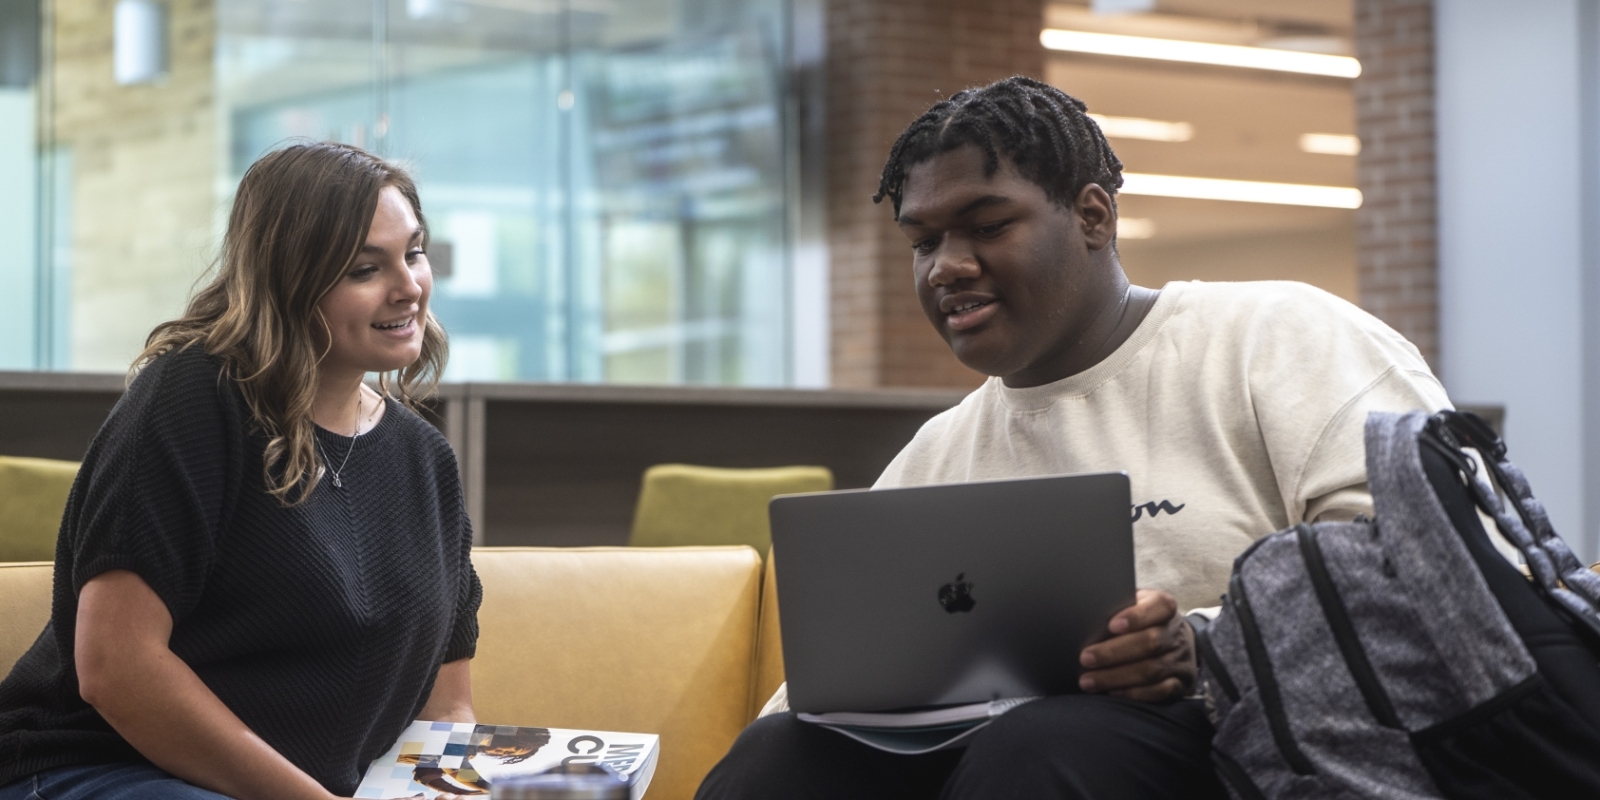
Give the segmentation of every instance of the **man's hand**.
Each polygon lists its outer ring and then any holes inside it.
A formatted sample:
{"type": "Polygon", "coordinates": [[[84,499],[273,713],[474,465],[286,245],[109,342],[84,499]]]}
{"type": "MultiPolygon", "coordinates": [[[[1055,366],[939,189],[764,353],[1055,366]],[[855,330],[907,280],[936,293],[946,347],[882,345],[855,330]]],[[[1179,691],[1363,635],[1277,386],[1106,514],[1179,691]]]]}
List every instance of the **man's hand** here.
{"type": "Polygon", "coordinates": [[[1178,613],[1175,599],[1168,592],[1142,589],[1137,592],[1135,604],[1114,616],[1108,624],[1111,638],[1085,648],[1079,657],[1084,670],[1080,678],[1080,688],[1087,692],[1100,692],[1136,700],[1156,702],[1182,697],[1193,687],[1197,671],[1192,629],[1178,613]]]}

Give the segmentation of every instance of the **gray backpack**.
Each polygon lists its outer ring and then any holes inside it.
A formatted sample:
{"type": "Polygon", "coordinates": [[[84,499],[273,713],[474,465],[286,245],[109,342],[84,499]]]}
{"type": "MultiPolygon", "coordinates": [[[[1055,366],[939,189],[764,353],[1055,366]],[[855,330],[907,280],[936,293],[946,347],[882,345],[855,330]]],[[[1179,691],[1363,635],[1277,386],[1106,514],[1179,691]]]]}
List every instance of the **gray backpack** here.
{"type": "Polygon", "coordinates": [[[1367,471],[1377,519],[1296,526],[1258,541],[1237,559],[1220,617],[1197,631],[1203,692],[1214,711],[1213,761],[1235,798],[1600,798],[1600,576],[1584,568],[1552,527],[1496,435],[1474,415],[1448,412],[1370,415],[1365,432],[1367,471]],[[1484,509],[1528,563],[1532,581],[1497,553],[1482,527],[1474,507],[1484,509]],[[1504,503],[1481,477],[1465,447],[1473,448],[1510,503],[1504,503]]]}

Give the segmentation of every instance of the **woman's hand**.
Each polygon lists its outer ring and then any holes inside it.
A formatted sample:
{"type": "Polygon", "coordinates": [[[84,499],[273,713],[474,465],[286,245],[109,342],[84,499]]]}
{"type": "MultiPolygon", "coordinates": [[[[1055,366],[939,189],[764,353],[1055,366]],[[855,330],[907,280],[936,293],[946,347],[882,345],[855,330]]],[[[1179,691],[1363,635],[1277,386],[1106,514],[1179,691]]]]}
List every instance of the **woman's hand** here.
{"type": "Polygon", "coordinates": [[[74,644],[74,660],[81,696],[130,744],[158,767],[191,784],[242,800],[329,800],[332,795],[248,728],[168,646],[173,624],[168,607],[143,579],[129,570],[110,570],[89,580],[79,593],[74,644]]]}
{"type": "Polygon", "coordinates": [[[1197,671],[1192,629],[1177,612],[1177,604],[1172,595],[1163,591],[1140,589],[1135,604],[1114,616],[1107,626],[1112,637],[1085,648],[1079,657],[1084,670],[1080,677],[1080,688],[1087,692],[1106,693],[1125,698],[1156,702],[1184,697],[1193,686],[1197,671]]]}

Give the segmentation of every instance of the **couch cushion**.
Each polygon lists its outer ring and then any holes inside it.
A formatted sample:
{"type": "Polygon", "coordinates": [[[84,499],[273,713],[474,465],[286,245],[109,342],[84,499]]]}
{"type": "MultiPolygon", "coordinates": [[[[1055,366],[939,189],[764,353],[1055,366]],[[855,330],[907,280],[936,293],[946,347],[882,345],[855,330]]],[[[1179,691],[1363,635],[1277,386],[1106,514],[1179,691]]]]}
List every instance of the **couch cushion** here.
{"type": "Polygon", "coordinates": [[[745,544],[756,548],[764,556],[770,547],[769,502],[775,495],[825,491],[833,489],[833,475],[826,467],[811,466],[735,469],[663,463],[649,468],[644,475],[629,544],[635,546],[725,545],[745,544]]]}
{"type": "Polygon", "coordinates": [[[55,543],[69,493],[79,467],[77,462],[47,459],[0,456],[0,562],[53,560],[55,543]]]}
{"type": "Polygon", "coordinates": [[[12,666],[35,641],[48,623],[51,609],[53,564],[49,562],[21,563],[0,563],[0,620],[0,675],[9,674],[12,666]]]}
{"type": "Polygon", "coordinates": [[[674,548],[476,548],[472,557],[484,587],[477,655],[473,665],[474,702],[480,722],[658,733],[661,737],[661,760],[649,794],[653,800],[688,800],[711,767],[722,757],[747,721],[761,573],[760,557],[750,547],[684,547],[674,548]]]}

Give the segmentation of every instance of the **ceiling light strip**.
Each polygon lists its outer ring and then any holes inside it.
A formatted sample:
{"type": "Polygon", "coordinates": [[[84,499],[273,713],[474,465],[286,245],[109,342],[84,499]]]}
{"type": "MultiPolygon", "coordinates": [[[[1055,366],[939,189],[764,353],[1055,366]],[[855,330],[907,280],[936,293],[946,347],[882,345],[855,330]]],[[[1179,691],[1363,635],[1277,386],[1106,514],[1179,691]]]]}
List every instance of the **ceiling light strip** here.
{"type": "Polygon", "coordinates": [[[1354,79],[1361,74],[1361,63],[1353,57],[1277,49],[1056,29],[1044,29],[1040,36],[1041,44],[1052,50],[1279,71],[1354,79]]]}
{"type": "Polygon", "coordinates": [[[1341,134],[1307,133],[1299,136],[1299,147],[1304,153],[1353,156],[1359,154],[1361,145],[1359,137],[1353,135],[1341,134]]]}
{"type": "Polygon", "coordinates": [[[1360,208],[1363,198],[1359,188],[1221,179],[1138,173],[1123,173],[1124,185],[1119,192],[1123,194],[1210,200],[1350,209],[1360,208]]]}
{"type": "Polygon", "coordinates": [[[1109,138],[1122,138],[1166,142],[1186,142],[1193,138],[1194,133],[1193,126],[1186,122],[1177,122],[1131,117],[1108,116],[1091,113],[1086,115],[1096,122],[1103,134],[1109,138]]]}

